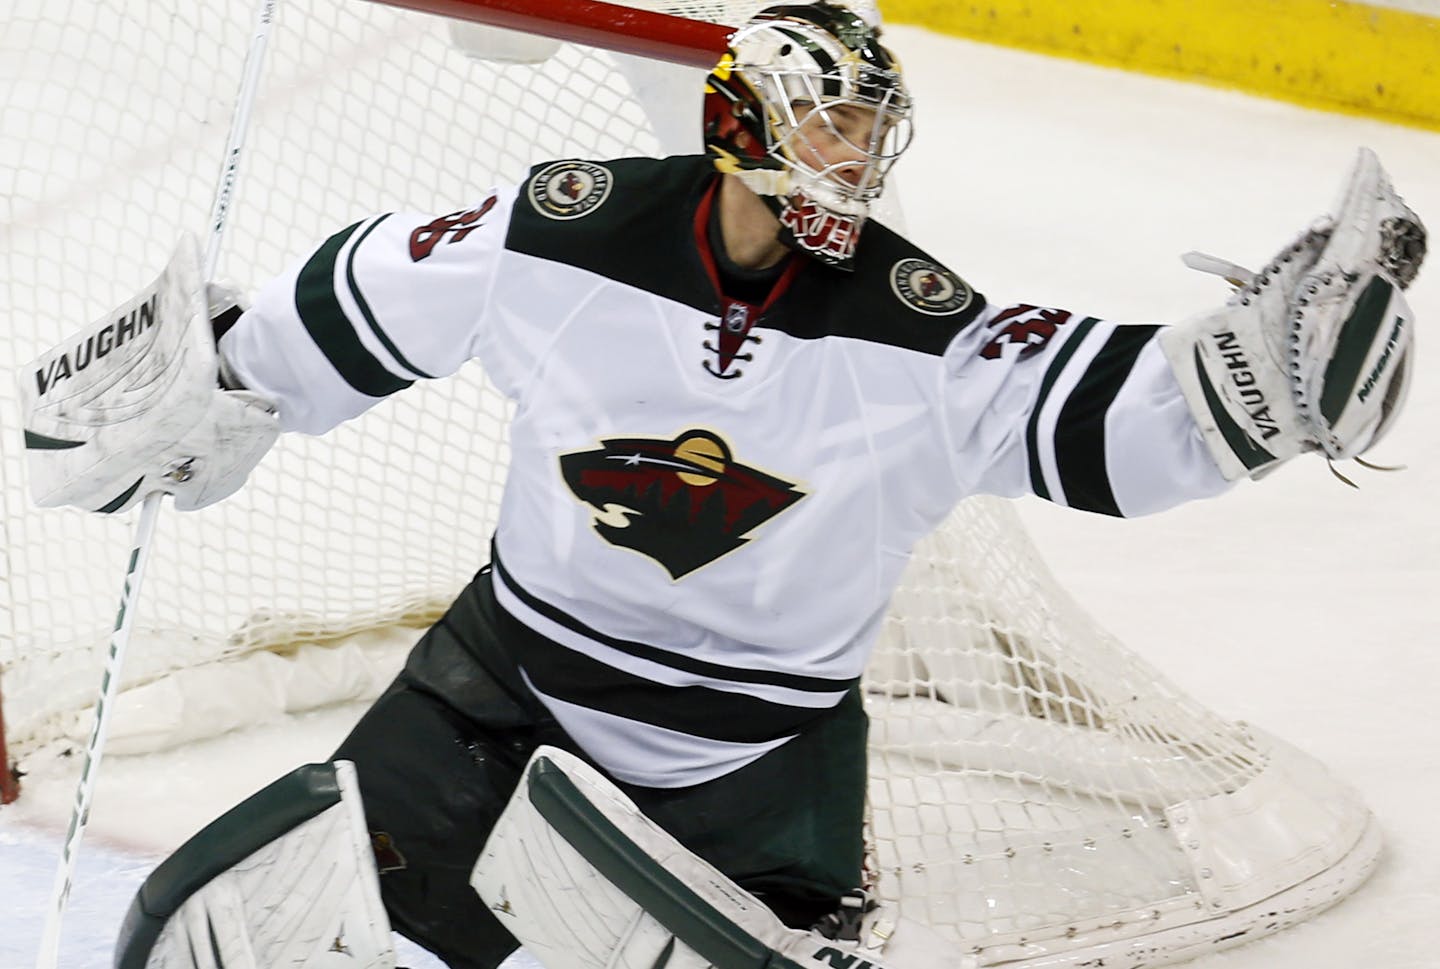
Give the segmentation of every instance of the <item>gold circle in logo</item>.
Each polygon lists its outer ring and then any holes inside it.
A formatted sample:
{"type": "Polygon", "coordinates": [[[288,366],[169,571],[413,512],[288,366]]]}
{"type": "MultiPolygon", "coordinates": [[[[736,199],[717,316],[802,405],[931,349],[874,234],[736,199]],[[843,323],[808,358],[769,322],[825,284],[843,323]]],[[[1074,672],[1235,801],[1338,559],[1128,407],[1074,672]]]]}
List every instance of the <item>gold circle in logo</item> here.
{"type": "Polygon", "coordinates": [[[707,474],[687,471],[677,472],[677,476],[685,483],[694,486],[706,486],[714,484],[725,469],[729,459],[729,454],[721,442],[707,435],[698,434],[683,439],[676,445],[675,456],[703,468],[711,470],[715,474],[707,474]]]}

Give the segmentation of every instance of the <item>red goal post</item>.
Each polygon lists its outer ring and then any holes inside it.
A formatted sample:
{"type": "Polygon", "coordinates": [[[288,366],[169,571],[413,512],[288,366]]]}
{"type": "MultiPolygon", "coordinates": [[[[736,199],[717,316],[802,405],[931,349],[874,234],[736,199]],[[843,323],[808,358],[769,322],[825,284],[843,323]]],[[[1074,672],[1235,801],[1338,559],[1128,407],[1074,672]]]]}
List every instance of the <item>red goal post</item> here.
{"type": "Polygon", "coordinates": [[[3,688],[0,688],[0,805],[9,804],[16,800],[20,793],[20,788],[18,772],[13,765],[8,753],[5,736],[4,699],[3,688]]]}
{"type": "Polygon", "coordinates": [[[726,47],[731,26],[592,0],[548,0],[542,4],[529,0],[369,0],[392,6],[479,24],[541,35],[558,40],[707,69],[715,64],[726,47]]]}

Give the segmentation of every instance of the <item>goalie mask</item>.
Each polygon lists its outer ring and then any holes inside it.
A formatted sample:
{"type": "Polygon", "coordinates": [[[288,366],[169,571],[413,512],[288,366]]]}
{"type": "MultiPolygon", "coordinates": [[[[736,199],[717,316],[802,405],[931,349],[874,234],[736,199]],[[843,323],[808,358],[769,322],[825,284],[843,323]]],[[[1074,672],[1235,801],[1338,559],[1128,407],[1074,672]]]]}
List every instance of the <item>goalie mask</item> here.
{"type": "Polygon", "coordinates": [[[836,4],[824,3],[768,7],[731,36],[729,50],[707,78],[704,111],[705,145],[719,171],[738,175],[754,193],[771,200],[781,223],[781,240],[791,247],[840,268],[851,268],[858,237],[872,201],[880,197],[887,171],[909,144],[911,103],[898,62],[878,41],[877,31],[858,15],[836,4]]]}

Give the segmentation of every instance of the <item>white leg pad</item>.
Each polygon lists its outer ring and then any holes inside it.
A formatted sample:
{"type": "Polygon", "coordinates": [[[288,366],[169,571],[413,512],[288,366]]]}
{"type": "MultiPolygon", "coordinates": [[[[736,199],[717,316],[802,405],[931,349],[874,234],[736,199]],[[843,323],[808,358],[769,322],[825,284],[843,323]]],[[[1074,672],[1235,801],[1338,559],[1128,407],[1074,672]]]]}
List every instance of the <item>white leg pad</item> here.
{"type": "Polygon", "coordinates": [[[380,899],[377,872],[351,763],[310,766],[319,780],[303,793],[318,811],[279,834],[265,828],[289,822],[296,797],[260,799],[297,775],[291,774],[213,823],[178,851],[148,879],[131,910],[117,948],[116,969],[393,969],[396,963],[389,924],[380,899]],[[242,843],[248,830],[265,843],[227,865],[224,857],[242,843]],[[225,866],[192,892],[187,887],[205,877],[194,873],[196,864],[225,866]],[[284,816],[269,808],[278,802],[287,806],[284,816]]]}
{"type": "Polygon", "coordinates": [[[787,928],[764,904],[689,851],[651,821],[605,777],[578,758],[552,747],[539,748],[480,856],[470,882],[503,923],[546,969],[701,969],[837,969],[866,962],[874,969],[917,969],[956,960],[955,948],[941,943],[936,951],[922,927],[884,928],[855,942],[834,941],[816,933],[787,928]],[[904,935],[906,951],[892,944],[904,935]]]}

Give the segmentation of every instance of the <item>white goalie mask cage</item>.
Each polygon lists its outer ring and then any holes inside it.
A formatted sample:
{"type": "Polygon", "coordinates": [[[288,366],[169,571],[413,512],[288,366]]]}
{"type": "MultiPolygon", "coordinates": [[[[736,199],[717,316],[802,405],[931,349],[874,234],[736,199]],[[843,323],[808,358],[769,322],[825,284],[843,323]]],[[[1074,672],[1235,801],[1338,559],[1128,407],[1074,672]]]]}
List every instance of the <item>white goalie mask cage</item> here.
{"type": "Polygon", "coordinates": [[[793,247],[832,264],[848,267],[871,203],[881,196],[888,171],[909,145],[913,132],[912,103],[897,59],[879,43],[878,31],[857,14],[832,3],[768,7],[732,36],[729,51],[706,80],[705,141],[720,170],[737,174],[759,195],[777,198],[783,238],[793,247]]]}

